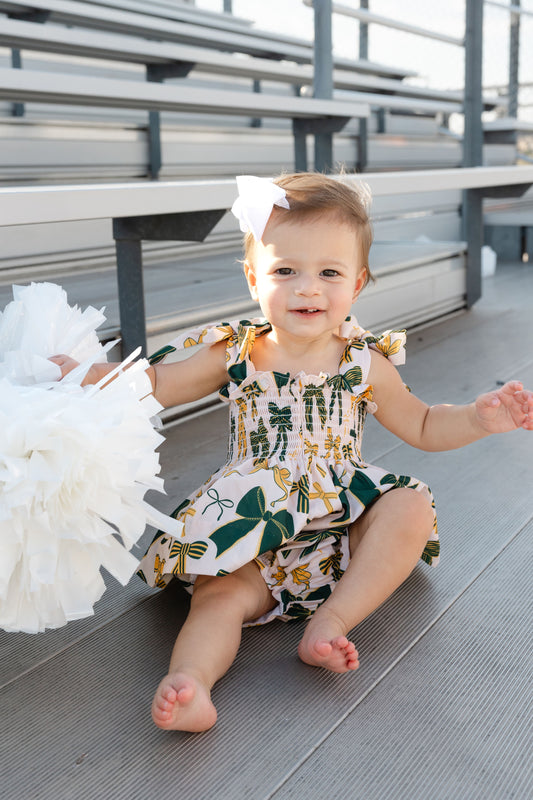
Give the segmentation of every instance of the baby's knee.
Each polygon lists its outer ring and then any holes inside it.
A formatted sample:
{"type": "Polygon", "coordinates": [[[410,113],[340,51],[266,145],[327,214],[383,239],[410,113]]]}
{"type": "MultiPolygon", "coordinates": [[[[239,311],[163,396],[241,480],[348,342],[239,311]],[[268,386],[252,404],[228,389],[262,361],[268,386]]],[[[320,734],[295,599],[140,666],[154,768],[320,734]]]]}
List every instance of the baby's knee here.
{"type": "Polygon", "coordinates": [[[393,518],[400,527],[414,536],[423,538],[431,532],[434,520],[434,513],[431,501],[427,494],[408,487],[402,487],[391,491],[386,494],[387,503],[382,510],[386,510],[388,515],[393,518]]]}
{"type": "Polygon", "coordinates": [[[434,522],[434,510],[430,499],[427,494],[410,488],[404,488],[397,491],[404,493],[401,498],[403,506],[403,510],[408,523],[408,527],[412,532],[413,536],[420,539],[425,542],[429,536],[433,528],[434,522]]]}
{"type": "Polygon", "coordinates": [[[191,603],[195,605],[202,603],[218,602],[223,603],[227,598],[231,599],[237,592],[233,575],[219,576],[213,576],[199,575],[195,581],[191,603]]]}
{"type": "Polygon", "coordinates": [[[219,610],[225,609],[230,613],[234,610],[240,610],[246,607],[255,600],[253,581],[249,581],[247,571],[242,569],[233,573],[222,576],[198,576],[193,591],[191,606],[197,606],[201,604],[212,605],[219,610]]]}

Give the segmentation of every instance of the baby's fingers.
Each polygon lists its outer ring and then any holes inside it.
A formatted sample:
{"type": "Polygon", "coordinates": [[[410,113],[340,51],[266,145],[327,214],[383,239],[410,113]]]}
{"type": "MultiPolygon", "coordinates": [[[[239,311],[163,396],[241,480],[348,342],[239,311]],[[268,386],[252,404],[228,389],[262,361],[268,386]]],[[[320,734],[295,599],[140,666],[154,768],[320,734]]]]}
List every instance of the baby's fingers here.
{"type": "Polygon", "coordinates": [[[522,382],[516,380],[512,380],[505,383],[498,391],[499,394],[508,395],[510,398],[514,396],[519,392],[523,392],[523,386],[522,382]]]}
{"type": "Polygon", "coordinates": [[[523,384],[517,381],[511,381],[500,390],[502,402],[506,405],[514,416],[519,426],[529,430],[533,428],[533,392],[523,389],[523,384]],[[519,417],[522,413],[522,418],[519,417]]]}
{"type": "Polygon", "coordinates": [[[486,430],[492,433],[505,432],[519,427],[529,430],[533,430],[533,392],[524,389],[521,381],[510,381],[498,389],[479,396],[476,402],[476,407],[479,420],[486,430]]]}
{"type": "Polygon", "coordinates": [[[526,390],[517,393],[516,398],[521,405],[521,409],[525,416],[524,420],[522,423],[522,427],[528,430],[533,430],[533,392],[526,390]]]}
{"type": "Polygon", "coordinates": [[[55,356],[49,357],[49,360],[56,364],[60,367],[61,371],[61,376],[62,378],[74,369],[78,365],[77,361],[66,355],[60,354],[55,356]]]}

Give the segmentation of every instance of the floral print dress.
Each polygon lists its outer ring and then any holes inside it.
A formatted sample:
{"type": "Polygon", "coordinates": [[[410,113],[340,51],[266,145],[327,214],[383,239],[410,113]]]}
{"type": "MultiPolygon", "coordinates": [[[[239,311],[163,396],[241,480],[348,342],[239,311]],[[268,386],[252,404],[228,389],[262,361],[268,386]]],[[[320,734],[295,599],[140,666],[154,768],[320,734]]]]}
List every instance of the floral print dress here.
{"type": "MultiPolygon", "coordinates": [[[[281,604],[274,614],[286,619],[304,617],[329,595],[332,585],[343,573],[348,556],[347,527],[386,491],[399,487],[409,487],[426,494],[433,501],[428,487],[418,480],[365,463],[360,452],[365,413],[376,411],[367,377],[370,365],[370,348],[378,350],[397,365],[405,360],[405,331],[389,331],[377,337],[359,327],[354,317],[348,317],[338,332],[346,343],[337,374],[310,375],[257,371],[251,360],[255,339],[271,329],[264,319],[224,323],[186,332],[149,359],[153,365],[178,348],[225,341],[229,382],[219,394],[229,404],[230,426],[228,459],[195,494],[184,500],[172,515],[182,524],[177,538],[159,531],[141,563],[139,575],[152,586],[164,587],[175,576],[190,584],[198,574],[226,575],[255,559],[271,589],[277,586],[281,604]],[[284,563],[293,548],[298,548],[298,560],[284,563]],[[325,575],[320,586],[311,574],[325,575]]],[[[429,564],[437,564],[439,549],[436,525],[421,557],[429,564]]]]}

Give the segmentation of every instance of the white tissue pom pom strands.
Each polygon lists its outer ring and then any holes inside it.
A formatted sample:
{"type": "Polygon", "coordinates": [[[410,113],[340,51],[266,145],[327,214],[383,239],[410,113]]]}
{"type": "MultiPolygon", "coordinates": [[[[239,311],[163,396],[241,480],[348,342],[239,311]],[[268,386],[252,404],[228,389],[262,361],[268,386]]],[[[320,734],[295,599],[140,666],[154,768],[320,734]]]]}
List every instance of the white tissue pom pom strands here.
{"type": "MultiPolygon", "coordinates": [[[[156,449],[162,440],[150,420],[162,408],[152,395],[145,359],[131,364],[126,372],[114,371],[96,386],[81,387],[80,383],[93,362],[107,360],[93,328],[105,318],[93,308],[82,313],[69,307],[62,289],[51,284],[34,284],[26,289],[15,289],[15,298],[0,317],[0,627],[8,631],[40,632],[92,614],[94,605],[106,588],[99,569],[103,566],[124,585],[139,564],[129,550],[150,523],[177,536],[179,523],[148,505],[143,498],[148,489],[164,490],[156,449]],[[85,361],[61,381],[57,381],[57,367],[46,358],[60,352],[85,361]]],[[[121,367],[134,359],[135,353],[121,367]]]]}
{"type": "Polygon", "coordinates": [[[58,380],[61,376],[60,368],[48,360],[49,356],[65,353],[80,362],[91,359],[91,363],[106,361],[106,349],[100,343],[95,331],[105,320],[104,311],[89,307],[82,312],[77,306],[72,307],[68,305],[66,292],[59,286],[49,283],[32,284],[25,287],[13,286],[13,299],[0,314],[0,377],[7,377],[18,384],[32,384],[58,380]]]}

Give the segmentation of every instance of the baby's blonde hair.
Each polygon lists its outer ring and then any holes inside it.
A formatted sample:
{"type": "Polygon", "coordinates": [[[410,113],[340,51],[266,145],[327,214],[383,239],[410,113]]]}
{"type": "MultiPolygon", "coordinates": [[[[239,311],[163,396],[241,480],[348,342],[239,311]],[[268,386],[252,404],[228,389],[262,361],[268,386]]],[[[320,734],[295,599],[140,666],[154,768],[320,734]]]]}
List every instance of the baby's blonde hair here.
{"type": "MultiPolygon", "coordinates": [[[[285,190],[290,210],[275,205],[268,223],[296,223],[326,213],[330,214],[340,223],[350,226],[357,235],[357,240],[360,250],[361,262],[360,266],[365,269],[365,285],[373,278],[368,265],[369,253],[373,238],[372,228],[367,209],[369,202],[369,194],[363,186],[359,187],[349,183],[341,177],[336,179],[320,173],[294,173],[281,175],[273,181],[285,190]]],[[[255,241],[251,232],[244,235],[244,259],[253,263],[255,241]]]]}

